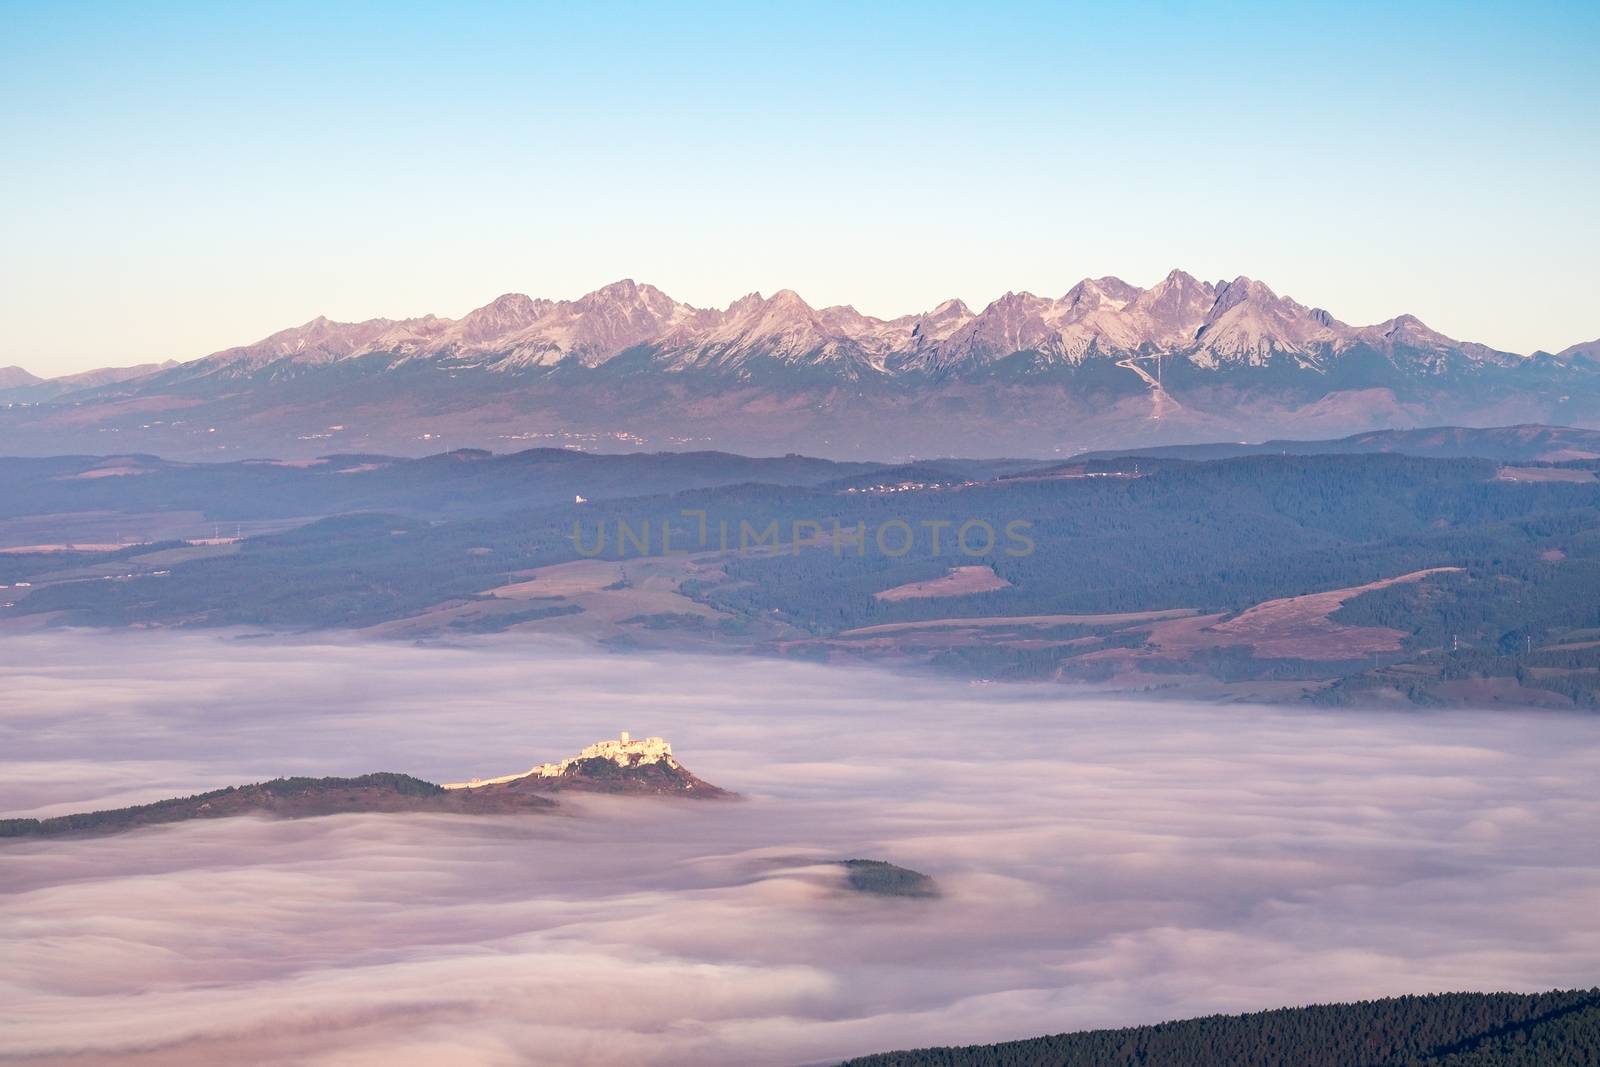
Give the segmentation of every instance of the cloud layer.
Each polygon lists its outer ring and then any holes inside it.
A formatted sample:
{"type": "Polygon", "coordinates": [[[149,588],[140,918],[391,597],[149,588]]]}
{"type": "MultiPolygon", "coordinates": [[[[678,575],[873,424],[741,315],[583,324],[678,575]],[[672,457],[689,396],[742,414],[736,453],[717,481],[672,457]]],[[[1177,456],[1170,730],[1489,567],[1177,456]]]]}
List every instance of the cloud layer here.
{"type": "Polygon", "coordinates": [[[871,670],[736,659],[610,656],[575,647],[493,643],[468,649],[186,635],[53,635],[0,641],[0,814],[46,814],[129,803],[285,773],[336,774],[394,768],[440,781],[519,770],[620,730],[667,736],[691,770],[746,797],[731,803],[564,799],[565,815],[495,818],[353,815],[295,822],[236,820],[159,828],[98,840],[3,843],[0,856],[0,1058],[80,1063],[803,1063],[903,1045],[975,1041],[1291,1003],[1442,989],[1530,989],[1595,983],[1600,972],[1600,845],[1592,830],[1600,815],[1600,718],[1557,714],[1308,712],[1065,699],[1052,688],[992,687],[871,670]],[[879,857],[933,874],[946,892],[936,901],[853,898],[820,860],[879,857]]]}

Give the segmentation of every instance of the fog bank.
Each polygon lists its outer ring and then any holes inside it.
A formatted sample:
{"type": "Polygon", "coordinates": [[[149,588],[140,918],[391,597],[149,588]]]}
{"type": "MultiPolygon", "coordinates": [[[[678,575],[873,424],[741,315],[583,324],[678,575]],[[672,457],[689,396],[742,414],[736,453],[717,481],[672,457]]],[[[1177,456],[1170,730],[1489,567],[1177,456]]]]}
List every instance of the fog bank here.
{"type": "Polygon", "coordinates": [[[132,803],[281,775],[403,770],[436,781],[518,771],[620,730],[666,736],[688,768],[745,798],[728,803],[563,797],[563,815],[488,817],[350,815],[292,822],[240,819],[162,827],[100,839],[0,843],[0,1058],[80,1063],[800,1063],[907,1045],[977,1041],[1295,1003],[1446,989],[1538,989],[1600,982],[1599,717],[1550,713],[1366,713],[1071,700],[1052,687],[989,686],[875,670],[733,658],[614,656],[575,646],[495,642],[462,649],[148,633],[35,635],[0,640],[0,815],[42,815],[132,803]],[[934,875],[945,894],[935,901],[850,896],[823,861],[855,856],[883,858],[934,875]]]}

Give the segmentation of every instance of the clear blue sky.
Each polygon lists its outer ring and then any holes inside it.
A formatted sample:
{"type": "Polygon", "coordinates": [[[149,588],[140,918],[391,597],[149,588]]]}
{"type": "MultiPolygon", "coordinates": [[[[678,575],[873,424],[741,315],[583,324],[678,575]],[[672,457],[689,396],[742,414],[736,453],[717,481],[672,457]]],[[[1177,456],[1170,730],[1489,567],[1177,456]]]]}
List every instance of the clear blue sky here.
{"type": "Polygon", "coordinates": [[[1112,273],[1147,286],[1175,265],[1207,278],[1247,274],[1356,323],[1410,311],[1446,333],[1524,352],[1599,336],[1600,4],[1343,4],[1309,7],[1163,4],[583,5],[270,4],[251,11],[209,6],[0,2],[0,136],[5,213],[0,218],[0,360],[45,373],[206,353],[324,313],[337,318],[462,313],[506,290],[568,298],[628,275],[702,306],[791,286],[816,305],[845,301],[882,316],[918,310],[953,295],[979,306],[1010,288],[1057,295],[1082,276],[1112,273]]]}

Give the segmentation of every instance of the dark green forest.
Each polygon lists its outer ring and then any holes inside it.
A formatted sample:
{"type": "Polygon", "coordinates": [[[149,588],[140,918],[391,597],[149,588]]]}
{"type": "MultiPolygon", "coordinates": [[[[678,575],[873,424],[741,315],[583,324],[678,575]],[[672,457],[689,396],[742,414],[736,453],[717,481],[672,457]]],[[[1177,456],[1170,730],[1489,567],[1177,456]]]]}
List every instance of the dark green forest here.
{"type": "Polygon", "coordinates": [[[1456,993],[1282,1009],[1242,1015],[1207,1017],[1134,1028],[1070,1033],[991,1045],[921,1049],[872,1055],[850,1060],[845,1067],[1592,1067],[1600,1063],[1600,988],[1529,995],[1456,993]]]}

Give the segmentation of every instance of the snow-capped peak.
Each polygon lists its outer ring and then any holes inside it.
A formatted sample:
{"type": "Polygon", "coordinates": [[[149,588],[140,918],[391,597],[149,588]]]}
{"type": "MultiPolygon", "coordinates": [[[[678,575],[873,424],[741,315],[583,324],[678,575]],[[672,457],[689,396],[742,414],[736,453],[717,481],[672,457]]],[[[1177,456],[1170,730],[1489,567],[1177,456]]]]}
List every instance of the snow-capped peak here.
{"type": "Polygon", "coordinates": [[[674,300],[656,287],[623,278],[573,300],[552,301],[509,292],[455,320],[437,317],[340,323],[322,317],[200,361],[201,372],[249,373],[270,363],[317,364],[363,356],[401,360],[440,358],[501,371],[573,361],[594,367],[636,348],[663,369],[740,368],[751,360],[845,366],[850,374],[942,371],[982,365],[1022,352],[1072,365],[1098,355],[1155,351],[1185,357],[1204,368],[1292,356],[1311,368],[1356,345],[1385,351],[1454,352],[1473,358],[1499,358],[1489,349],[1454,342],[1406,315],[1363,329],[1349,327],[1323,309],[1309,308],[1244,275],[1211,284],[1177,268],[1146,290],[1112,276],[1082,279],[1058,299],[1008,291],[975,314],[962,300],[946,300],[927,312],[880,320],[844,303],[816,310],[792,289],[746,294],[723,310],[701,309],[674,300]]]}

